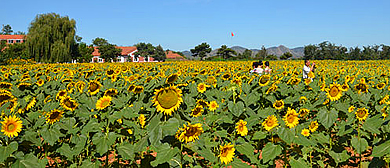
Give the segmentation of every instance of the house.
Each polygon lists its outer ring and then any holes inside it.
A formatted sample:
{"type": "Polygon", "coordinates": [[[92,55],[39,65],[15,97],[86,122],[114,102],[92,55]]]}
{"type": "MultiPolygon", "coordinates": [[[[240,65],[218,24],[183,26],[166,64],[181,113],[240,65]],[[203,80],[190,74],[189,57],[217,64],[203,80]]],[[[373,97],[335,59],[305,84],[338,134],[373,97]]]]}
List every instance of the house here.
{"type": "Polygon", "coordinates": [[[181,61],[186,60],[184,57],[174,52],[169,50],[170,51],[166,51],[166,58],[167,60],[176,61],[181,61]]]}
{"type": "Polygon", "coordinates": [[[27,36],[23,35],[0,35],[0,41],[6,41],[6,45],[7,44],[22,43],[25,42],[25,37],[27,36]]]}
{"type": "MultiPolygon", "coordinates": [[[[148,58],[141,57],[135,58],[134,53],[137,52],[137,48],[133,46],[127,47],[118,46],[116,47],[122,49],[121,55],[117,57],[117,62],[157,62],[151,57],[146,57],[148,58]]],[[[91,61],[92,62],[101,63],[105,62],[103,58],[100,58],[100,54],[98,48],[99,47],[94,47],[94,52],[92,53],[93,57],[91,61]]]]}

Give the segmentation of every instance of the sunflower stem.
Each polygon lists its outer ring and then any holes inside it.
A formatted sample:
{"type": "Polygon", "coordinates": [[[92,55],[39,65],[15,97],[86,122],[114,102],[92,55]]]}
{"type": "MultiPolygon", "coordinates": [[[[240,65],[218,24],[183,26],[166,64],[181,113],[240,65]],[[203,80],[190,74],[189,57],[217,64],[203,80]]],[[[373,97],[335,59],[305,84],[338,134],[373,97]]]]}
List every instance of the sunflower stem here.
{"type": "Polygon", "coordinates": [[[313,167],[312,160],[312,151],[310,151],[309,155],[310,163],[310,167],[312,168],[313,167]]]}
{"type": "Polygon", "coordinates": [[[183,143],[180,143],[181,148],[180,153],[181,158],[180,163],[180,167],[182,168],[183,166],[183,143]]]}

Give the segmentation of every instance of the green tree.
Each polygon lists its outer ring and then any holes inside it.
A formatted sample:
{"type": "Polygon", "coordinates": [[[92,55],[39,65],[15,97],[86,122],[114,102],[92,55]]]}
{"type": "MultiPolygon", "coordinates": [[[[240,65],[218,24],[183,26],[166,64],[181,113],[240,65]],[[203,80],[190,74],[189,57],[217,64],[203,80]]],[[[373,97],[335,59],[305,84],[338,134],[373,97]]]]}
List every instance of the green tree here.
{"type": "Polygon", "coordinates": [[[256,55],[256,58],[262,60],[264,60],[267,56],[268,55],[265,47],[263,45],[261,49],[256,55]]]}
{"type": "Polygon", "coordinates": [[[93,39],[92,43],[94,46],[98,46],[107,45],[109,44],[107,40],[103,38],[98,37],[94,39],[93,39]]]}
{"type": "Polygon", "coordinates": [[[390,46],[387,46],[383,44],[381,44],[382,50],[380,54],[380,59],[390,59],[390,46]]]}
{"type": "Polygon", "coordinates": [[[304,59],[314,59],[316,57],[318,48],[316,47],[318,46],[312,45],[311,44],[304,47],[304,59]]]}
{"type": "MultiPolygon", "coordinates": [[[[103,38],[98,37],[92,40],[92,44],[96,46],[98,49],[99,54],[100,52],[100,57],[106,62],[111,62],[111,61],[115,62],[117,61],[117,57],[121,55],[122,49],[116,47],[116,45],[112,44],[110,44],[107,40],[103,38]]],[[[88,58],[88,55],[87,56],[88,58]]]]}
{"type": "Polygon", "coordinates": [[[78,48],[77,53],[75,58],[77,61],[78,62],[84,63],[86,62],[90,62],[93,56],[92,54],[94,50],[94,49],[93,45],[89,45],[89,47],[86,43],[80,42],[82,43],[78,43],[78,48]]]}
{"type": "MultiPolygon", "coordinates": [[[[166,53],[161,46],[162,45],[158,45],[155,50],[154,56],[153,54],[152,56],[153,58],[158,61],[164,61],[166,58],[166,53]]],[[[145,58],[147,58],[146,56],[145,58]]]]}
{"type": "Polygon", "coordinates": [[[75,39],[75,34],[76,24],[75,20],[71,19],[67,16],[63,17],[57,14],[53,13],[47,14],[41,14],[37,15],[30,25],[28,30],[27,41],[26,40],[28,53],[35,61],[40,62],[50,63],[57,62],[70,62],[72,58],[72,53],[77,53],[73,50],[77,50],[75,39]]]}
{"type": "Polygon", "coordinates": [[[252,51],[247,49],[241,54],[239,54],[238,58],[241,59],[246,59],[246,60],[250,59],[252,55],[252,51]]]}
{"type": "Polygon", "coordinates": [[[229,48],[225,45],[222,45],[221,48],[219,48],[217,52],[217,56],[222,57],[224,59],[228,59],[232,57],[234,56],[232,55],[237,55],[236,51],[232,50],[234,49],[229,48]]]}
{"type": "Polygon", "coordinates": [[[3,25],[2,31],[1,34],[6,35],[11,35],[11,34],[13,31],[10,25],[6,24],[8,25],[3,25]]]}
{"type": "Polygon", "coordinates": [[[13,34],[15,35],[26,35],[26,33],[21,31],[18,31],[13,34]]]}
{"type": "Polygon", "coordinates": [[[197,46],[193,49],[190,50],[192,54],[192,56],[196,57],[200,57],[201,60],[204,60],[204,56],[205,58],[209,52],[210,53],[212,49],[211,49],[209,44],[205,43],[201,43],[201,44],[197,46]]]}
{"type": "Polygon", "coordinates": [[[6,57],[5,59],[5,53],[3,49],[6,47],[6,41],[4,40],[0,40],[0,65],[4,65],[7,59],[6,57]]]}
{"type": "Polygon", "coordinates": [[[269,55],[267,55],[265,59],[268,60],[276,60],[279,58],[275,55],[271,54],[269,55]]]}
{"type": "Polygon", "coordinates": [[[289,52],[285,52],[287,53],[283,53],[280,57],[281,60],[286,60],[292,57],[293,55],[289,52]]]}
{"type": "Polygon", "coordinates": [[[134,53],[134,57],[136,58],[140,57],[140,56],[145,58],[155,55],[155,49],[156,49],[152,44],[148,43],[147,44],[145,43],[139,43],[135,45],[137,49],[137,52],[134,53]]]}

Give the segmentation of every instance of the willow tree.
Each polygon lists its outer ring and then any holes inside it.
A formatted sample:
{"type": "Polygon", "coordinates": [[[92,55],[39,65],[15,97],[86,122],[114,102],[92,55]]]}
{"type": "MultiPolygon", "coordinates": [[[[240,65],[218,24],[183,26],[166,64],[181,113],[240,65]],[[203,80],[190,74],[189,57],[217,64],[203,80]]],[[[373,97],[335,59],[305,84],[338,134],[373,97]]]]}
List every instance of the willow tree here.
{"type": "Polygon", "coordinates": [[[28,29],[28,33],[26,42],[27,44],[27,50],[29,54],[35,61],[40,62],[48,63],[59,62],[70,62],[72,59],[72,55],[77,49],[75,40],[76,34],[76,22],[72,19],[70,20],[67,16],[63,17],[57,14],[53,13],[46,14],[41,14],[37,15],[35,19],[31,23],[28,29]]]}

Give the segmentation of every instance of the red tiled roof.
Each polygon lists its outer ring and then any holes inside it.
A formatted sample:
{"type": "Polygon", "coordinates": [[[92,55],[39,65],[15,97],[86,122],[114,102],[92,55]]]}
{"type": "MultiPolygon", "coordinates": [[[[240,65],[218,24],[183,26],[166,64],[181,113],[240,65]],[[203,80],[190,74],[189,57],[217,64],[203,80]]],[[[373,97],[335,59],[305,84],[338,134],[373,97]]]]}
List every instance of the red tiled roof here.
{"type": "Polygon", "coordinates": [[[0,39],[4,40],[5,39],[24,39],[25,37],[25,35],[0,35],[0,39]]]}
{"type": "Polygon", "coordinates": [[[166,53],[166,58],[169,59],[184,59],[183,56],[180,55],[176,53],[174,53],[171,51],[170,51],[166,53]]]}
{"type": "MultiPolygon", "coordinates": [[[[133,46],[127,47],[118,46],[115,48],[119,48],[122,49],[121,55],[126,55],[130,54],[130,53],[135,51],[136,49],[137,51],[137,48],[133,46]]],[[[98,49],[97,47],[94,47],[95,50],[94,51],[92,54],[94,56],[100,56],[100,52],[99,54],[98,49]]]]}

